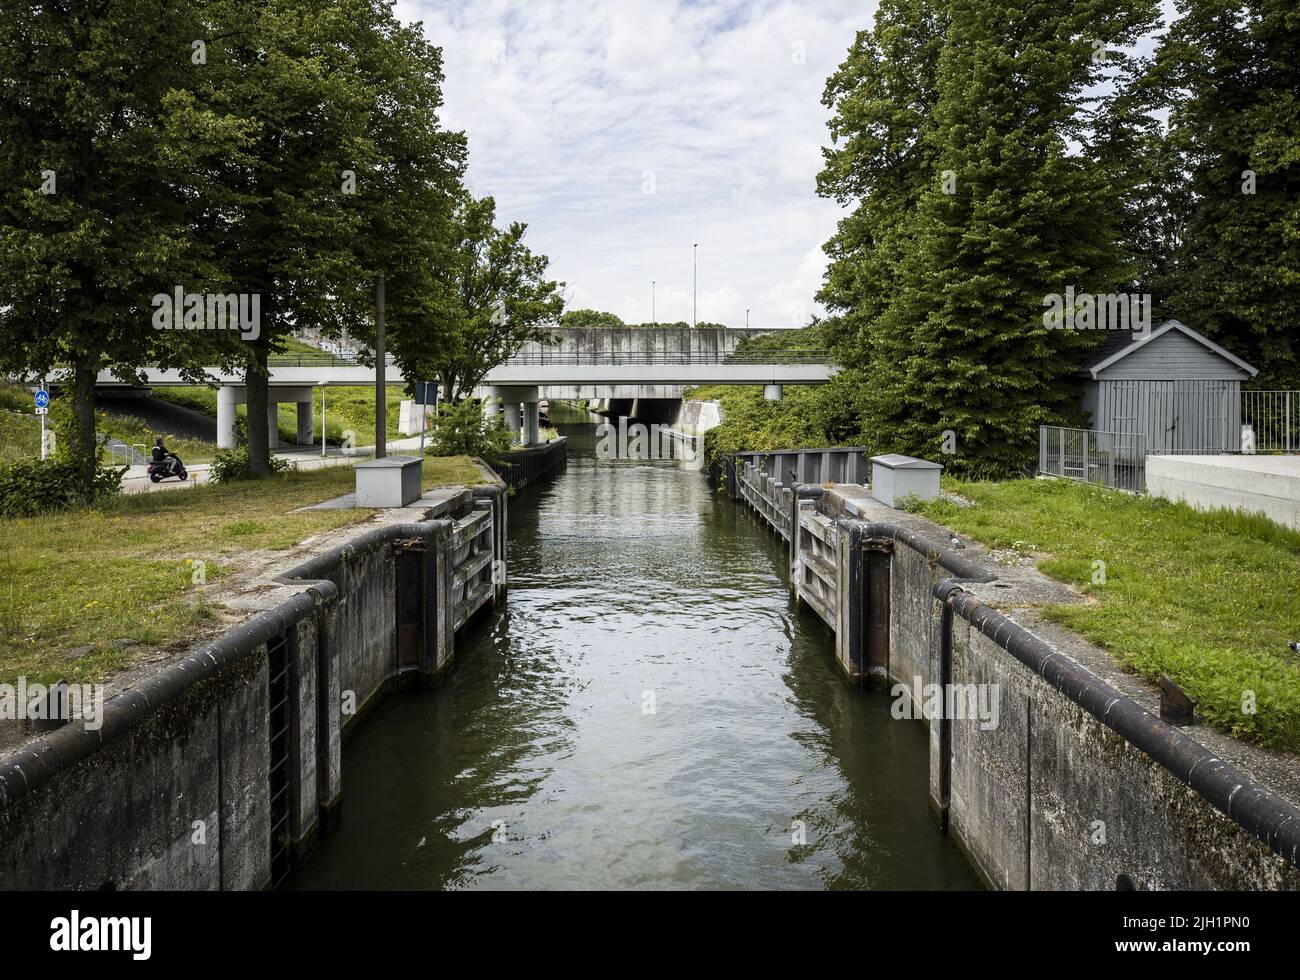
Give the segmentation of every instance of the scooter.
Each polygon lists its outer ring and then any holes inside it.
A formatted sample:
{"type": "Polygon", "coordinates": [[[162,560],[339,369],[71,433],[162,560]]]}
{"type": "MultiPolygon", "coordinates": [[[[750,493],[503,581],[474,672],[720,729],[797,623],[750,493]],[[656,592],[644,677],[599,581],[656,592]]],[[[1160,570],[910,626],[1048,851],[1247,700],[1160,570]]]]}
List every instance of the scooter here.
{"type": "Polygon", "coordinates": [[[158,483],[162,480],[173,476],[178,477],[183,483],[188,477],[187,472],[179,457],[175,457],[175,471],[171,469],[171,458],[155,461],[150,461],[148,465],[147,474],[151,482],[158,483]]]}

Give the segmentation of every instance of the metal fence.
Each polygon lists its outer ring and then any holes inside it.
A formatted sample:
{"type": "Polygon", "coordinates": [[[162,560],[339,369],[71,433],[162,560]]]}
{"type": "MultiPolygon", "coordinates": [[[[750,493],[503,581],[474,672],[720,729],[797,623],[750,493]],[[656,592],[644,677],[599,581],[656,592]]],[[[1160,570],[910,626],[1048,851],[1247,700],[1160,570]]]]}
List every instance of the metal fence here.
{"type": "Polygon", "coordinates": [[[1040,426],[1039,473],[1135,492],[1143,492],[1145,488],[1145,438],[1140,435],[1058,427],[1040,426]]]}
{"type": "Polygon", "coordinates": [[[1241,422],[1243,428],[1249,426],[1249,432],[1243,432],[1243,440],[1254,437],[1254,452],[1270,453],[1274,452],[1291,453],[1300,452],[1300,391],[1273,390],[1269,391],[1242,391],[1242,403],[1241,422]]]}

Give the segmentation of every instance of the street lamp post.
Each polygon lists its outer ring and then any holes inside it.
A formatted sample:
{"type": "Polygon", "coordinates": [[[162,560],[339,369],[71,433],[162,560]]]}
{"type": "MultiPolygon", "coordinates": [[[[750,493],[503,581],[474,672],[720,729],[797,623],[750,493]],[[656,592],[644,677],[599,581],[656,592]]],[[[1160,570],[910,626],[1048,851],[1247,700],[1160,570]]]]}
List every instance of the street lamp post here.
{"type": "Polygon", "coordinates": [[[652,325],[657,325],[657,319],[655,309],[655,289],[656,283],[652,280],[652,325]]]}
{"type": "Polygon", "coordinates": [[[692,327],[694,328],[697,323],[697,300],[698,278],[698,243],[693,245],[693,312],[692,327]]]}
{"type": "Polygon", "coordinates": [[[326,405],[326,391],[327,381],[321,380],[319,383],[322,393],[322,405],[321,418],[322,440],[322,458],[326,457],[327,453],[327,428],[326,405]]]}
{"type": "Polygon", "coordinates": [[[750,323],[750,311],[748,308],[746,311],[746,329],[749,329],[750,323]]]}
{"type": "Polygon", "coordinates": [[[381,269],[378,274],[376,286],[376,381],[375,459],[386,458],[386,398],[384,316],[384,273],[381,269]]]}

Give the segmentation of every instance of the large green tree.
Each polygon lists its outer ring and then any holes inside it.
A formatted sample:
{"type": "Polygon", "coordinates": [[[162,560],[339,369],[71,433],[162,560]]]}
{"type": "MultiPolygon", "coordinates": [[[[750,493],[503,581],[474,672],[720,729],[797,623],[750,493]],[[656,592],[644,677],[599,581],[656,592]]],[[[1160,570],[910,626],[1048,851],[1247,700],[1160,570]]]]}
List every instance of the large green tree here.
{"type": "Polygon", "coordinates": [[[928,185],[937,179],[934,145],[924,137],[933,126],[939,51],[945,34],[946,14],[942,0],[882,0],[872,28],[859,32],[845,61],[828,81],[822,101],[833,112],[828,125],[833,145],[823,151],[826,165],[818,178],[818,192],[851,209],[825,248],[831,262],[818,300],[839,314],[827,338],[836,348],[840,362],[853,369],[869,366],[873,329],[893,292],[907,241],[901,232],[928,185]]]}
{"type": "MultiPolygon", "coordinates": [[[[1098,126],[1088,91],[1104,79],[1109,59],[1096,52],[1128,44],[1155,21],[1155,4],[1147,0],[1085,5],[1061,0],[1027,5],[1009,0],[948,0],[944,7],[929,122],[913,123],[912,101],[889,115],[904,140],[911,124],[921,130],[908,162],[930,174],[909,209],[917,178],[898,185],[906,170],[887,165],[890,176],[866,175],[868,199],[882,185],[900,201],[901,218],[879,220],[885,249],[873,249],[879,270],[862,261],[870,296],[836,303],[865,338],[860,355],[869,389],[863,434],[872,448],[934,457],[955,434],[955,453],[946,462],[958,472],[994,475],[1020,470],[1032,458],[1038,425],[1081,422],[1072,376],[1098,336],[1043,326],[1044,298],[1073,287],[1082,292],[1109,292],[1133,278],[1114,242],[1119,234],[1114,194],[1088,148],[1098,126]]],[[[924,63],[915,44],[905,44],[911,63],[924,63]]]]}
{"type": "Polygon", "coordinates": [[[95,464],[94,385],[99,372],[108,368],[128,377],[147,362],[191,368],[214,355],[210,337],[202,333],[161,333],[153,328],[151,298],[209,273],[206,252],[192,236],[205,165],[246,136],[242,122],[196,109],[188,96],[195,83],[193,40],[209,36],[191,4],[161,5],[143,0],[93,0],[83,3],[11,4],[0,18],[0,361],[7,370],[32,375],[56,374],[70,385],[76,422],[67,451],[79,461],[86,485],[93,481],[95,464]]]}
{"type": "Polygon", "coordinates": [[[463,191],[453,214],[451,243],[434,271],[437,281],[436,298],[426,318],[410,318],[392,333],[391,349],[407,380],[438,380],[443,398],[455,403],[472,394],[490,370],[512,356],[530,341],[546,341],[563,312],[562,283],[547,279],[548,257],[533,253],[524,242],[527,226],[515,221],[503,229],[496,226],[495,203],[491,197],[477,199],[463,191]]]}
{"type": "Polygon", "coordinates": [[[297,327],[363,338],[374,336],[374,279],[381,270],[386,273],[393,319],[407,322],[431,310],[436,293],[431,268],[445,246],[453,191],[463,168],[464,138],[438,128],[442,75],[440,51],[425,41],[418,26],[405,27],[393,18],[391,0],[218,0],[204,8],[219,39],[208,48],[208,76],[200,97],[216,111],[246,120],[255,133],[248,146],[224,159],[212,172],[204,234],[214,243],[226,284],[235,291],[260,296],[261,324],[256,337],[238,342],[247,380],[249,469],[256,474],[269,472],[267,397],[270,358],[297,327]]]}
{"type": "Polygon", "coordinates": [[[1169,156],[1180,195],[1181,234],[1169,245],[1167,287],[1169,311],[1261,369],[1260,383],[1283,387],[1300,387],[1300,140],[1300,12],[1293,0],[1180,0],[1176,18],[1143,85],[1156,93],[1155,103],[1170,105],[1168,136],[1162,151],[1169,156]]]}

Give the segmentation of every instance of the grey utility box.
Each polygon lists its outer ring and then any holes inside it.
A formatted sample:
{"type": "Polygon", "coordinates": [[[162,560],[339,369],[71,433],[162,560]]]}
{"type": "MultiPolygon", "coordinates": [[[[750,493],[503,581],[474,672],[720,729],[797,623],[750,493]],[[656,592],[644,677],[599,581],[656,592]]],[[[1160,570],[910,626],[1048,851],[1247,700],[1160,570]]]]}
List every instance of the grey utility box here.
{"type": "Polygon", "coordinates": [[[897,508],[908,497],[923,501],[937,498],[940,493],[940,476],[943,468],[940,464],[898,454],[872,457],[872,496],[888,506],[897,508]]]}
{"type": "Polygon", "coordinates": [[[395,508],[407,506],[420,498],[422,494],[422,460],[414,457],[389,457],[356,464],[356,506],[360,508],[395,508]]]}

